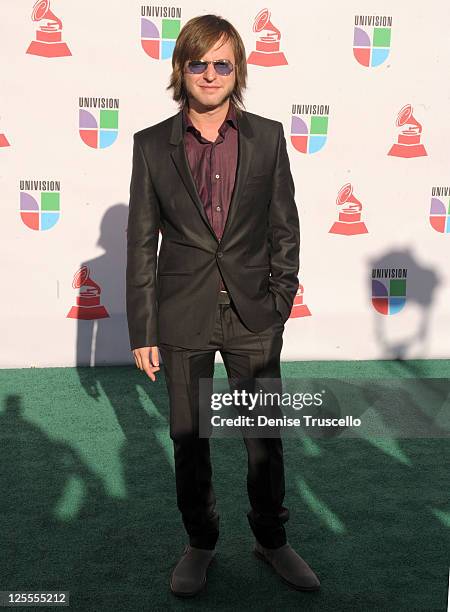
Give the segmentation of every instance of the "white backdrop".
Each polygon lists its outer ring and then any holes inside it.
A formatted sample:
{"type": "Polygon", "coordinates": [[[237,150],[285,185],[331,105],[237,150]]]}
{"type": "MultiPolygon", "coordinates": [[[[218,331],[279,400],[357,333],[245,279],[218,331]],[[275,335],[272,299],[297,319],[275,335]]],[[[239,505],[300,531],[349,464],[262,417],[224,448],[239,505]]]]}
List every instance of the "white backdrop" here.
{"type": "MultiPolygon", "coordinates": [[[[211,12],[229,19],[241,33],[249,57],[260,35],[251,29],[257,13],[267,6],[271,22],[280,32],[279,46],[288,63],[274,66],[249,65],[245,109],[283,122],[301,222],[300,280],[311,316],[292,316],[286,323],[282,359],[310,359],[449,358],[450,274],[448,263],[449,234],[434,230],[429,221],[432,188],[449,186],[450,126],[444,119],[450,105],[450,8],[447,1],[364,3],[364,13],[360,2],[273,3],[211,2],[207,5],[194,1],[170,5],[181,8],[181,26],[194,15],[211,12]],[[386,59],[378,66],[363,66],[353,53],[355,15],[392,17],[390,45],[386,59]],[[329,105],[328,128],[325,145],[316,153],[300,153],[291,142],[292,106],[308,104],[329,105]],[[407,268],[407,301],[397,314],[381,315],[371,303],[371,277],[373,268],[407,268]],[[369,233],[349,236],[328,233],[338,216],[336,196],[344,184],[351,183],[369,233]],[[428,154],[410,158],[387,155],[402,129],[395,124],[399,110],[411,103],[415,120],[423,126],[420,141],[428,154]]],[[[70,57],[46,57],[25,53],[41,24],[30,19],[34,1],[3,0],[1,45],[3,94],[0,101],[0,143],[0,179],[3,216],[2,233],[1,368],[135,363],[130,352],[125,313],[126,229],[133,133],[176,113],[177,107],[165,90],[171,70],[170,59],[154,59],[144,52],[140,41],[141,2],[52,0],[50,8],[62,23],[62,39],[70,50],[70,57]],[[79,97],[119,99],[118,132],[115,142],[106,148],[88,147],[79,135],[79,97]],[[39,203],[40,190],[21,189],[21,181],[60,181],[60,216],[49,230],[31,229],[20,217],[20,192],[25,191],[39,203]],[[84,312],[91,312],[91,319],[67,317],[80,290],[71,286],[75,273],[86,264],[108,318],[96,318],[85,304],[84,312]]],[[[147,17],[160,31],[161,17],[147,17]]],[[[362,26],[372,40],[372,26],[362,26]]],[[[309,126],[309,114],[299,115],[309,126]]]]}

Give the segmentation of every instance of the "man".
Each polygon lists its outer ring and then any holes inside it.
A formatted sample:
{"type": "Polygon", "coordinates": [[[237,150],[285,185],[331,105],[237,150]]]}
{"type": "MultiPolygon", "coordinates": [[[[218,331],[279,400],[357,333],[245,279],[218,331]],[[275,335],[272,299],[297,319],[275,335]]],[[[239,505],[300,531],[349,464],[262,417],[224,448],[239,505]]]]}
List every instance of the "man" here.
{"type": "MultiPolygon", "coordinates": [[[[127,313],[131,346],[137,366],[153,380],[159,368],[158,347],[163,359],[170,404],[170,434],[174,447],[177,504],[190,540],[170,577],[171,592],[179,596],[193,596],[205,586],[207,569],[214,556],[219,532],[219,516],[215,508],[216,497],[212,486],[209,439],[198,437],[199,378],[213,379],[215,351],[220,350],[229,379],[258,377],[279,378],[282,335],[298,287],[299,249],[299,222],[282,123],[241,110],[242,96],[246,83],[245,49],[237,30],[227,21],[213,14],[190,19],[179,33],[172,59],[173,70],[169,87],[181,110],[175,115],[135,134],[127,237],[127,313]],[[157,258],[159,230],[163,238],[157,258]]],[[[251,508],[247,518],[256,539],[254,554],[272,565],[280,576],[296,589],[318,590],[320,581],[304,560],[289,546],[284,526],[290,514],[282,504],[285,493],[282,438],[244,438],[248,453],[248,492],[251,508]]]]}

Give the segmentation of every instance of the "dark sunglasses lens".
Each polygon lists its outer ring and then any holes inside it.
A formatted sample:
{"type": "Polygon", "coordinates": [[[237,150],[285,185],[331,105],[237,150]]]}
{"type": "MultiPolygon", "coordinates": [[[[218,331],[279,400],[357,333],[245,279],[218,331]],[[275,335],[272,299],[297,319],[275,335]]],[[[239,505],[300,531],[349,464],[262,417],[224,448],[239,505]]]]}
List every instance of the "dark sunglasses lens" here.
{"type": "MultiPolygon", "coordinates": [[[[206,70],[208,63],[204,61],[198,60],[193,60],[188,62],[188,69],[190,73],[195,74],[201,74],[206,70]]],[[[217,73],[222,76],[228,76],[232,71],[233,67],[231,63],[226,61],[218,61],[214,63],[214,67],[217,73]]]]}
{"type": "Polygon", "coordinates": [[[214,64],[217,73],[222,76],[226,76],[230,74],[232,70],[232,66],[231,63],[227,62],[221,62],[219,61],[214,64]]]}
{"type": "Polygon", "coordinates": [[[206,62],[198,61],[190,61],[188,64],[188,68],[191,73],[196,74],[200,74],[205,71],[207,64],[206,62]]]}

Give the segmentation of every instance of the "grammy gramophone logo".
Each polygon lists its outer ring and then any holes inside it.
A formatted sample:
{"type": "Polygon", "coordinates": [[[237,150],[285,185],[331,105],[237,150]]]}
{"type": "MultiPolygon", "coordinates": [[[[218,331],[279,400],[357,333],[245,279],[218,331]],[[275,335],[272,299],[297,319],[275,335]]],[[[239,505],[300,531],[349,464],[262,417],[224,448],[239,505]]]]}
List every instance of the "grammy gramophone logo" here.
{"type": "Polygon", "coordinates": [[[353,193],[353,187],[351,183],[347,183],[339,190],[336,201],[338,212],[338,220],[332,226],[328,233],[344,235],[355,235],[368,233],[367,227],[361,219],[362,204],[353,193]]]}
{"type": "Polygon", "coordinates": [[[259,35],[256,40],[256,50],[252,51],[247,59],[247,63],[267,67],[271,67],[283,65],[287,65],[288,63],[284,54],[280,49],[280,43],[281,33],[273,24],[271,20],[271,15],[268,9],[264,8],[255,17],[252,30],[259,35]]]}
{"type": "Polygon", "coordinates": [[[304,288],[302,284],[299,284],[298,289],[296,293],[291,311],[290,318],[297,318],[301,317],[312,316],[309,308],[304,302],[304,288]]]}
{"type": "Polygon", "coordinates": [[[72,306],[66,318],[89,320],[105,318],[109,318],[109,315],[105,308],[100,302],[101,288],[91,277],[88,265],[83,265],[74,275],[72,283],[72,287],[79,290],[79,294],[76,298],[76,305],[72,306]]]}
{"type": "Polygon", "coordinates": [[[402,128],[398,135],[398,140],[389,150],[388,155],[406,158],[410,158],[428,155],[423,144],[421,144],[422,126],[413,115],[413,110],[411,104],[406,104],[398,113],[396,121],[396,126],[402,128]]]}
{"type": "Polygon", "coordinates": [[[170,6],[141,6],[141,45],[146,54],[154,59],[169,60],[172,56],[176,41],[181,29],[181,8],[170,6]]]}
{"type": "Polygon", "coordinates": [[[62,41],[62,22],[50,9],[50,0],[37,0],[33,8],[31,17],[33,21],[38,23],[38,28],[36,31],[36,39],[30,43],[26,53],[44,57],[57,57],[70,56],[71,53],[66,43],[62,41]]]}
{"type": "Polygon", "coordinates": [[[392,16],[370,15],[355,15],[355,19],[353,37],[353,54],[358,63],[366,67],[375,67],[384,63],[390,54],[392,16]]]}

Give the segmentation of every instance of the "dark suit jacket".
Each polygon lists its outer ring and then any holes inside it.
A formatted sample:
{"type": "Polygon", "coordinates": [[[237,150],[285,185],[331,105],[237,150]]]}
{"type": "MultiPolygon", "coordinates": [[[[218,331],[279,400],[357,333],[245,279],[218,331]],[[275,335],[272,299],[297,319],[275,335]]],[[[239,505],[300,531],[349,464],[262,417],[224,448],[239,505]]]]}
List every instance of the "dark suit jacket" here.
{"type": "Polygon", "coordinates": [[[234,190],[222,239],[218,240],[209,222],[197,192],[185,153],[182,129],[182,111],[171,117],[134,134],[133,159],[127,237],[126,303],[131,349],[164,343],[189,348],[198,348],[208,343],[213,331],[220,281],[219,267],[242,322],[253,332],[262,331],[281,318],[284,323],[289,317],[298,286],[299,252],[300,237],[298,212],[294,197],[294,188],[282,123],[244,111],[239,117],[239,143],[238,166],[234,190]],[[160,229],[162,238],[158,257],[157,252],[160,229]]]}

